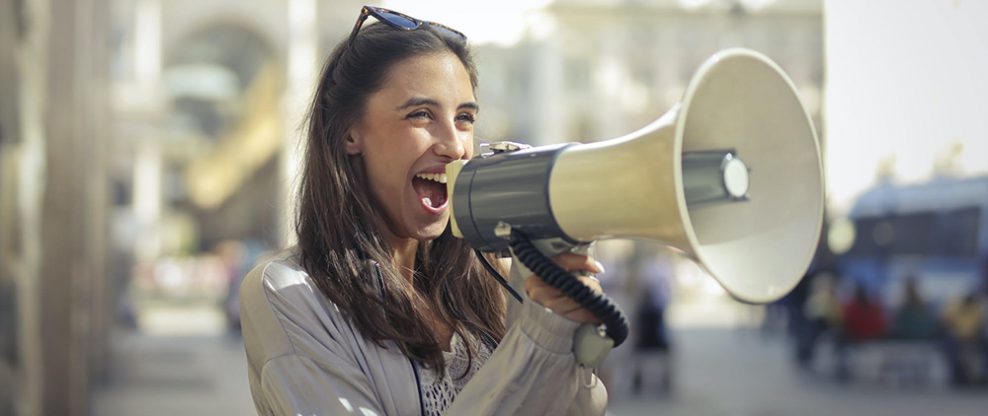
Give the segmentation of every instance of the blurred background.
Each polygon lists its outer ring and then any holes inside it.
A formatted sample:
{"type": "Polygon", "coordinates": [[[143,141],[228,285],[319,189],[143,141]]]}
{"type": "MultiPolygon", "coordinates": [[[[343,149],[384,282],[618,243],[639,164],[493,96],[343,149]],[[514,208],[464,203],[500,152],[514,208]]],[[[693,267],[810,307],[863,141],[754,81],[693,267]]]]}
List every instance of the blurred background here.
{"type": "MultiPolygon", "coordinates": [[[[480,71],[478,138],[542,144],[609,139],[644,126],[678,102],[694,70],[715,51],[737,45],[759,50],[778,62],[792,79],[816,127],[825,160],[827,212],[819,253],[795,292],[773,305],[757,306],[736,303],[694,263],[658,245],[618,241],[599,243],[596,254],[609,268],[603,283],[632,319],[632,340],[612,352],[601,373],[610,390],[612,415],[976,415],[988,409],[986,328],[988,277],[988,122],[983,101],[988,94],[988,3],[966,0],[895,1],[747,0],[504,0],[488,3],[394,0],[379,5],[455,27],[471,37],[480,71]]],[[[0,415],[253,414],[239,329],[238,283],[256,261],[292,243],[291,226],[301,121],[323,60],[334,45],[348,35],[363,2],[344,0],[0,0],[0,415]]]]}

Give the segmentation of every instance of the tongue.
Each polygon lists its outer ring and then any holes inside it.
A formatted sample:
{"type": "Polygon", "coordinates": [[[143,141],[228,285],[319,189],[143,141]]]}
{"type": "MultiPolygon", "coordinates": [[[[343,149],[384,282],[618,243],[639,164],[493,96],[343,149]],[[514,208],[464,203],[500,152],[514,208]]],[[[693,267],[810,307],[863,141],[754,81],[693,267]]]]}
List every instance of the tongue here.
{"type": "Polygon", "coordinates": [[[434,208],[438,208],[444,204],[446,200],[446,188],[444,184],[419,178],[413,178],[412,182],[413,188],[417,194],[418,198],[423,201],[423,203],[434,208]]]}

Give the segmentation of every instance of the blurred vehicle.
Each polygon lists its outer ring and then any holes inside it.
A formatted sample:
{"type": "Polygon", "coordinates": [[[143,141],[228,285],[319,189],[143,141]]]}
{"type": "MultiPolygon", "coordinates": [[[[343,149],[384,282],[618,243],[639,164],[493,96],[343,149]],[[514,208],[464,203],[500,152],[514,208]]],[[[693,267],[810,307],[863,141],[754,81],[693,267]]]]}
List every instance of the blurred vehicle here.
{"type": "Polygon", "coordinates": [[[875,294],[880,294],[885,305],[893,305],[903,301],[899,297],[911,276],[915,278],[929,300],[937,305],[959,298],[983,285],[983,269],[988,259],[988,219],[984,214],[988,209],[988,176],[961,179],[941,178],[923,184],[902,186],[883,184],[861,195],[848,215],[848,220],[853,226],[853,245],[837,258],[841,274],[847,284],[861,283],[875,294]]]}
{"type": "MultiPolygon", "coordinates": [[[[885,313],[898,315],[910,302],[909,292],[919,299],[925,312],[921,328],[903,328],[865,340],[856,340],[848,333],[849,327],[865,325],[864,318],[844,316],[843,330],[835,334],[839,351],[837,375],[846,380],[849,371],[873,379],[891,380],[896,383],[923,384],[945,378],[942,372],[957,380],[957,374],[972,372],[980,379],[981,365],[971,360],[963,361],[960,347],[944,349],[943,345],[965,346],[948,332],[943,331],[944,309],[958,300],[985,292],[988,281],[988,220],[983,213],[988,212],[988,176],[969,178],[938,178],[924,184],[900,185],[884,183],[862,194],[855,203],[846,218],[836,221],[834,227],[845,227],[842,233],[846,251],[838,252],[836,263],[844,300],[852,291],[873,297],[885,313]],[[924,336],[906,336],[918,330],[924,336]]],[[[980,323],[971,342],[978,358],[982,356],[980,323]]],[[[913,319],[900,322],[915,326],[920,322],[913,319]]]]}

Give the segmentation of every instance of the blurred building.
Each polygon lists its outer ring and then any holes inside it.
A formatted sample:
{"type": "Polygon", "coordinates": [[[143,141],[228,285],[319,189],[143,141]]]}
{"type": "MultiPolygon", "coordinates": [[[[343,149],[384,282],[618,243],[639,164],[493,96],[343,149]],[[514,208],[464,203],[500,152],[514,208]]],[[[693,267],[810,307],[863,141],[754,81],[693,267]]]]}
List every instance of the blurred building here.
{"type": "Polygon", "coordinates": [[[111,146],[107,66],[109,54],[107,2],[100,0],[64,2],[0,0],[0,173],[0,317],[0,414],[84,414],[88,399],[88,383],[104,362],[109,313],[107,269],[110,191],[106,150],[111,146]]]}
{"type": "MultiPolygon", "coordinates": [[[[90,414],[92,392],[106,380],[122,299],[133,276],[160,257],[209,251],[224,241],[253,239],[273,248],[291,243],[292,198],[303,116],[322,63],[332,47],[349,34],[363,1],[257,0],[246,4],[237,0],[0,0],[0,414],[90,414]]],[[[762,1],[555,1],[535,15],[523,40],[512,48],[476,44],[484,112],[478,135],[485,139],[512,138],[536,144],[615,137],[646,124],[677,103],[692,73],[707,56],[724,47],[747,46],[768,54],[790,74],[817,122],[822,78],[822,13],[820,0],[762,1]]]]}
{"type": "MultiPolygon", "coordinates": [[[[776,62],[791,77],[815,125],[820,140],[825,144],[821,120],[823,72],[823,3],[818,0],[759,1],[734,0],[689,1],[672,0],[575,0],[555,1],[533,15],[519,44],[511,46],[479,45],[476,49],[480,78],[478,97],[483,106],[477,136],[484,141],[510,140],[541,144],[575,141],[585,142],[612,138],[635,131],[657,118],[680,101],[690,80],[701,64],[718,50],[743,46],[763,53],[776,62]]],[[[635,288],[636,265],[642,263],[650,248],[625,246],[628,265],[625,286],[635,288]]]]}
{"type": "Polygon", "coordinates": [[[485,105],[480,134],[487,139],[511,138],[542,144],[566,141],[589,141],[616,137],[644,126],[678,103],[690,79],[702,62],[719,50],[732,47],[747,47],[761,52],[777,62],[792,79],[819,132],[823,67],[823,6],[820,0],[757,1],[733,0],[695,1],[665,0],[577,0],[552,2],[533,19],[521,44],[512,47],[480,46],[477,53],[481,75],[479,98],[485,105]]]}
{"type": "Polygon", "coordinates": [[[290,224],[289,200],[300,121],[325,47],[348,33],[361,3],[331,5],[313,0],[253,1],[248,8],[238,1],[85,0],[60,3],[42,0],[1,0],[0,5],[0,297],[0,414],[89,414],[92,392],[106,377],[116,311],[135,268],[162,255],[208,250],[226,239],[256,239],[275,247],[286,242],[290,224]]]}

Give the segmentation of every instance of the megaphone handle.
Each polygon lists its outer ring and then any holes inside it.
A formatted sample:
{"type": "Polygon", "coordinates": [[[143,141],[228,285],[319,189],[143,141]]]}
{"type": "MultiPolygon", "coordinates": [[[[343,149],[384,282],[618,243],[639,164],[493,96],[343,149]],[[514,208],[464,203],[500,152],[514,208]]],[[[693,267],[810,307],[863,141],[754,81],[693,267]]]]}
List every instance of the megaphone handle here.
{"type": "MultiPolygon", "coordinates": [[[[535,247],[524,234],[512,229],[509,244],[514,261],[520,263],[544,281],[559,290],[565,295],[576,301],[586,308],[599,318],[605,325],[603,329],[606,333],[606,338],[613,342],[613,346],[619,345],[627,338],[628,330],[627,319],[623,313],[606,295],[595,292],[561,268],[547,257],[544,253],[535,247]]],[[[603,345],[593,342],[589,346],[589,351],[599,351],[603,345]]],[[[598,353],[589,353],[588,359],[595,357],[599,360],[603,357],[598,353]]],[[[600,333],[596,325],[593,331],[585,330],[579,333],[600,333]]],[[[583,345],[582,340],[574,345],[583,345]]],[[[585,338],[586,334],[579,337],[585,338]]],[[[603,351],[609,350],[610,346],[603,351]]]]}
{"type": "MultiPolygon", "coordinates": [[[[603,360],[615,345],[615,341],[608,337],[604,326],[590,323],[583,323],[577,330],[574,335],[573,344],[573,352],[577,362],[586,367],[596,368],[603,360]]],[[[592,249],[593,243],[577,245],[568,251],[570,252],[587,256],[592,249]]]]}
{"type": "MultiPolygon", "coordinates": [[[[596,368],[614,346],[614,341],[609,338],[601,325],[585,323],[578,328],[574,334],[572,351],[577,362],[586,367],[596,368]]],[[[510,286],[520,292],[524,293],[524,277],[534,274],[512,253],[512,264],[509,277],[510,286]]],[[[520,312],[520,304],[509,302],[508,309],[508,324],[513,323],[517,319],[520,312]]],[[[587,253],[583,250],[575,250],[576,252],[587,253]]]]}

